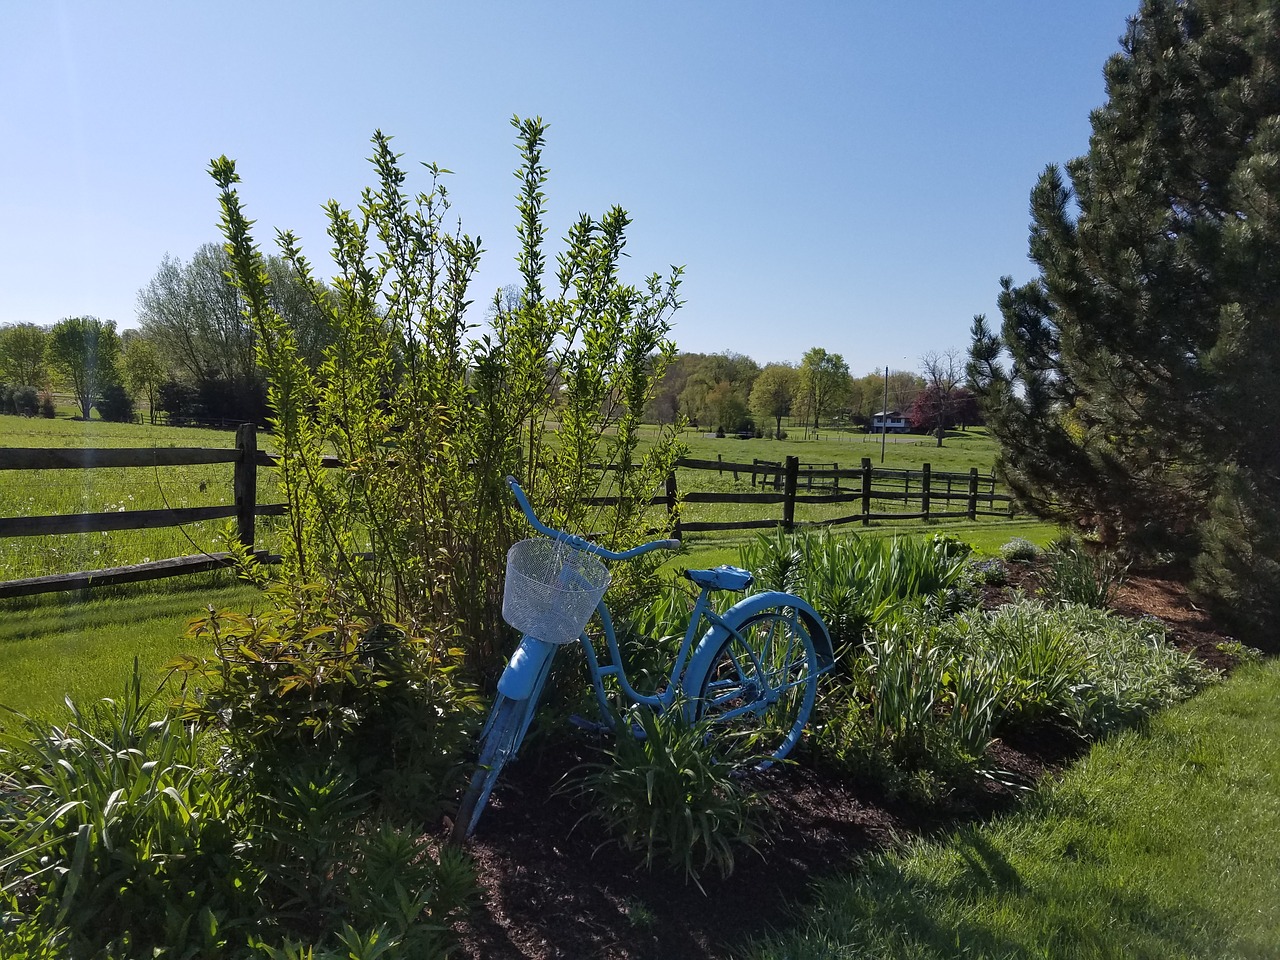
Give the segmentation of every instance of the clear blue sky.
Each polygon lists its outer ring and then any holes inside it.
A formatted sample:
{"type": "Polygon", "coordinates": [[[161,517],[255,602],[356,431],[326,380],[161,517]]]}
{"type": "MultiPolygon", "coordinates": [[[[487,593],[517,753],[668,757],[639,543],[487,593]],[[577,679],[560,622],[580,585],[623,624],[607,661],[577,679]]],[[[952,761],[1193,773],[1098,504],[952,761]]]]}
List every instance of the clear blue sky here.
{"type": "Polygon", "coordinates": [[[136,297],[166,253],[187,260],[201,243],[218,240],[216,190],[206,171],[209,159],[224,153],[238,161],[244,199],[265,247],[278,227],[294,229],[315,262],[328,250],[320,204],[331,197],[353,206],[370,178],[368,138],[377,127],[392,135],[407,161],[434,161],[450,169],[454,212],[487,249],[473,294],[480,305],[515,276],[513,113],[548,120],[549,224],[556,238],[580,211],[598,214],[615,202],[632,213],[630,279],[680,263],[688,270],[674,336],[685,351],[738,350],[760,361],[795,360],[815,344],[843,354],[856,375],[886,365],[914,370],[923,352],[965,346],[973,313],[992,314],[1001,274],[1027,279],[1028,194],[1042,168],[1085,152],[1089,111],[1106,99],[1101,71],[1138,0],[926,2],[456,2],[77,2],[3,0],[0,11],[0,324],[91,314],[135,326],[136,297]]]}

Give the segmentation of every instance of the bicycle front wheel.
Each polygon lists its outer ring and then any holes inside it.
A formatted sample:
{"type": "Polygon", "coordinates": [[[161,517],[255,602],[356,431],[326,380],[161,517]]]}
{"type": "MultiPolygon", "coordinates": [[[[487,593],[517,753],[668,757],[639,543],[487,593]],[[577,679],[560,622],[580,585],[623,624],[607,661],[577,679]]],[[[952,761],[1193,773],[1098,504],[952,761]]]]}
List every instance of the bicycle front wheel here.
{"type": "Polygon", "coordinates": [[[757,770],[785,757],[798,741],[813,709],[816,695],[817,659],[812,637],[796,613],[775,607],[748,618],[723,640],[701,684],[699,715],[711,719],[710,733],[729,755],[755,757],[757,770]]]}
{"type": "Polygon", "coordinates": [[[499,694],[493,709],[482,744],[477,766],[461,802],[451,836],[453,842],[459,842],[471,836],[485,807],[502,768],[519,747],[517,740],[522,730],[525,710],[529,709],[529,700],[513,700],[499,694]]]}

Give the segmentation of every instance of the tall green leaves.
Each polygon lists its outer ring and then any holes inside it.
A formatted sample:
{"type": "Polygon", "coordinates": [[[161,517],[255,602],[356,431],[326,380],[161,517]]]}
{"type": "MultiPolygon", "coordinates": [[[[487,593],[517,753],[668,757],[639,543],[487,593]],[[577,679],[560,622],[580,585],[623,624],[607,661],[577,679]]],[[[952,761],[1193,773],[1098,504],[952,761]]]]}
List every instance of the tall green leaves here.
{"type": "Polygon", "coordinates": [[[335,331],[316,371],[305,362],[294,334],[272,309],[265,272],[236,192],[235,166],[224,158],[214,163],[234,281],[258,336],[259,360],[267,372],[288,518],[284,576],[293,582],[338,582],[356,610],[449,640],[460,639],[479,667],[493,663],[502,628],[498,615],[504,552],[523,533],[502,480],[516,473],[547,520],[620,542],[638,537],[647,502],[677,454],[672,432],[641,449],[638,420],[674,348],[667,337],[681,270],[630,287],[618,277],[629,216],[616,206],[598,220],[582,215],[569,229],[552,293],[546,284],[544,122],[515,118],[521,153],[517,202],[521,295],[496,299],[488,330],[472,329],[470,288],[481,254],[479,242],[446,223],[449,205],[443,169],[429,164],[430,187],[414,195],[388,137],[375,133],[372,162],[377,178],[354,211],[327,204],[335,278],[320,282],[292,233],[279,233],[279,248],[335,331]],[[597,494],[611,498],[608,510],[585,502],[597,494]],[[325,455],[340,459],[342,470],[325,470],[325,455]]]}

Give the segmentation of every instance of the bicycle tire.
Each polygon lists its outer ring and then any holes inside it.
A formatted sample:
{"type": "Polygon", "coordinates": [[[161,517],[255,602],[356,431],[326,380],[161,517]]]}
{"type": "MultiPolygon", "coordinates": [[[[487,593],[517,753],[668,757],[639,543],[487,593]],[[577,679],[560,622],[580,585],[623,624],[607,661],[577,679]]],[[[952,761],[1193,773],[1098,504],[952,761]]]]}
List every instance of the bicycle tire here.
{"type": "Polygon", "coordinates": [[[495,703],[482,744],[476,769],[462,798],[452,832],[453,842],[461,842],[472,835],[503,767],[519,747],[517,740],[523,727],[524,713],[530,702],[513,700],[499,694],[499,699],[495,703]]]}
{"type": "Polygon", "coordinates": [[[797,612],[774,606],[750,616],[723,639],[699,685],[698,716],[712,720],[708,730],[713,740],[724,745],[726,754],[756,757],[755,769],[764,769],[787,756],[798,740],[812,712],[816,696],[818,665],[816,651],[810,632],[797,612]]]}

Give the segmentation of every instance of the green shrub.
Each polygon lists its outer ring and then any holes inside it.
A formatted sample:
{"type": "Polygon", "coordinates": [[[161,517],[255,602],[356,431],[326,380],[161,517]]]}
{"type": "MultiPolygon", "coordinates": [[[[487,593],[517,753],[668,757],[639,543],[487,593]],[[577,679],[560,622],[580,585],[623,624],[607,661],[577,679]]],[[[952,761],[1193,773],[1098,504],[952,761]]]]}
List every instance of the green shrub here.
{"type": "Polygon", "coordinates": [[[299,765],[270,781],[259,782],[262,791],[254,794],[252,811],[257,828],[250,854],[264,872],[262,895],[271,908],[275,929],[318,946],[332,943],[331,934],[346,927],[379,932],[384,945],[394,941],[397,957],[444,957],[453,941],[451,926],[476,894],[474,870],[468,858],[456,848],[444,847],[435,853],[427,848],[419,825],[403,827],[371,819],[367,795],[358,792],[354,777],[338,763],[299,765]]]}
{"type": "Polygon", "coordinates": [[[642,853],[644,866],[651,869],[656,864],[680,871],[701,888],[700,875],[711,866],[723,876],[731,874],[737,853],[744,848],[754,850],[763,825],[758,801],[734,774],[737,758],[715,756],[708,737],[708,721],[687,722],[678,704],[662,716],[640,709],[637,720],[644,736],[634,736],[629,726],[621,725],[607,762],[589,766],[574,788],[588,796],[588,816],[601,821],[622,848],[642,853]]]}
{"type": "Polygon", "coordinates": [[[1015,537],[1000,547],[999,553],[1002,559],[1011,562],[1028,562],[1037,559],[1042,551],[1038,546],[1025,538],[1015,537]]]}
{"type": "Polygon", "coordinates": [[[408,632],[445,634],[462,651],[472,676],[494,675],[510,650],[500,612],[506,551],[529,531],[503,480],[518,476],[542,520],[561,529],[599,532],[608,546],[642,543],[652,522],[669,523],[666,513],[648,512],[650,499],[680,453],[674,425],[640,443],[640,418],[676,349],[669,335],[681,270],[628,286],[619,275],[630,217],[616,206],[597,219],[583,214],[569,228],[553,282],[546,279],[544,122],[517,119],[520,191],[517,200],[518,266],[523,283],[513,297],[495,296],[484,334],[472,335],[470,284],[479,266],[480,243],[458,230],[443,182],[446,171],[428,164],[429,188],[412,192],[389,137],[375,132],[371,159],[377,176],[355,212],[331,201],[325,208],[338,251],[338,274],[328,283],[317,280],[293,233],[279,234],[281,252],[332,337],[317,365],[309,361],[288,321],[273,309],[269,277],[239,196],[234,163],[223,156],[210,165],[218,187],[232,277],[253,330],[258,358],[267,379],[280,486],[288,510],[277,577],[289,583],[340,583],[349,610],[405,625],[408,632]],[[336,454],[346,469],[326,470],[324,458],[336,454]]]}
{"type": "Polygon", "coordinates": [[[398,626],[345,616],[332,586],[308,585],[293,589],[277,586],[267,589],[267,605],[260,613],[214,612],[192,622],[189,635],[206,639],[214,647],[214,659],[185,656],[172,664],[191,681],[183,703],[186,717],[223,732],[241,765],[272,772],[330,757],[354,771],[363,789],[371,789],[388,812],[399,810],[429,822],[447,810],[461,774],[461,758],[472,744],[482,706],[476,694],[454,678],[459,651],[448,649],[440,640],[411,636],[398,626]]]}
{"type": "Polygon", "coordinates": [[[1194,658],[1169,645],[1163,624],[1153,619],[1131,620],[1086,606],[1070,605],[1049,611],[1080,646],[1086,656],[1085,668],[1068,704],[1067,719],[1085,733],[1095,736],[1138,723],[1155,711],[1181,701],[1213,681],[1219,676],[1194,658]]]}
{"type": "Polygon", "coordinates": [[[32,386],[16,386],[13,391],[12,398],[13,412],[18,415],[30,417],[36,416],[39,408],[39,399],[37,389],[32,386]]]}
{"type": "Polygon", "coordinates": [[[789,536],[780,532],[761,536],[740,549],[740,563],[757,574],[757,588],[792,590],[812,604],[827,624],[838,657],[860,643],[868,631],[901,604],[916,598],[927,598],[947,611],[956,609],[964,585],[967,545],[940,535],[929,537],[862,538],[855,535],[836,536],[829,533],[789,536]]]}
{"type": "Polygon", "coordinates": [[[878,625],[862,656],[853,662],[849,678],[829,682],[820,703],[811,744],[819,763],[878,781],[890,796],[905,796],[917,802],[933,802],[949,791],[970,781],[985,755],[997,719],[1002,678],[990,660],[967,656],[952,644],[937,613],[917,604],[897,611],[878,625]]]}
{"type": "Polygon", "coordinates": [[[133,398],[121,385],[108,385],[102,389],[102,397],[95,404],[100,416],[104,421],[115,422],[133,422],[135,415],[135,407],[133,398]]]}
{"type": "Polygon", "coordinates": [[[475,893],[473,870],[465,856],[455,849],[428,850],[417,823],[403,828],[378,819],[348,764],[317,759],[270,771],[212,764],[218,744],[159,707],[156,696],[143,697],[137,667],[126,695],[82,710],[72,703],[69,722],[55,725],[19,716],[0,738],[0,957],[239,956],[256,941],[313,943],[321,952],[348,942],[358,928],[364,947],[374,934],[404,957],[444,957],[453,946],[452,925],[475,893]]]}
{"type": "Polygon", "coordinates": [[[970,613],[955,618],[942,627],[948,644],[973,659],[995,663],[1001,676],[996,726],[1056,716],[1090,737],[1137,722],[1152,712],[1182,699],[1212,680],[1212,672],[1168,644],[1162,623],[1152,619],[1132,620],[1080,604],[1052,604],[1024,600],[983,613],[970,613]]]}
{"type": "Polygon", "coordinates": [[[970,560],[968,566],[968,574],[974,583],[989,586],[1004,586],[1008,581],[1008,571],[1005,562],[998,558],[987,558],[985,559],[970,560]]]}

